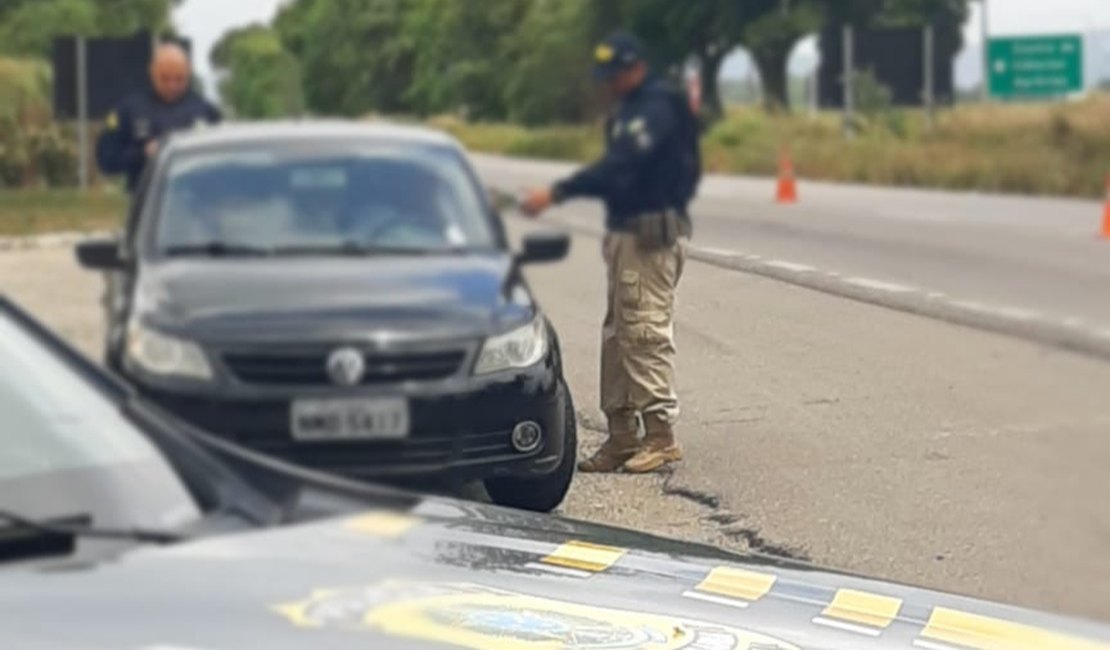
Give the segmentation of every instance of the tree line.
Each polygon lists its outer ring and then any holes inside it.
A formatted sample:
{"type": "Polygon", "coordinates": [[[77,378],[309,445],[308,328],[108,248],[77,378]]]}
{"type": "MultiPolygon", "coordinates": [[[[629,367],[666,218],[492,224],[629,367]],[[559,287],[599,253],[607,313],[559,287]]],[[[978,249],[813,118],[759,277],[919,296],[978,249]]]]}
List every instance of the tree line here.
{"type": "Polygon", "coordinates": [[[231,109],[243,117],[270,117],[307,110],[315,114],[355,116],[371,113],[399,113],[422,116],[451,112],[476,120],[510,121],[529,125],[582,121],[594,114],[597,105],[588,74],[593,43],[613,29],[626,28],[640,35],[649,46],[656,71],[677,76],[690,65],[700,73],[705,109],[712,118],[723,111],[718,81],[723,61],[738,47],[746,47],[758,69],[768,110],[778,110],[788,103],[788,57],[799,40],[830,25],[879,26],[936,25],[940,51],[954,55],[962,45],[960,36],[969,0],[397,0],[291,0],[271,23],[229,32],[213,55],[213,64],[223,72],[222,92],[231,109]]]}
{"type": "MultiPolygon", "coordinates": [[[[617,28],[631,29],[647,42],[657,71],[677,75],[690,64],[700,71],[705,106],[711,117],[723,111],[718,79],[723,61],[738,47],[747,48],[757,66],[767,107],[773,111],[787,104],[787,58],[800,39],[829,25],[937,25],[939,48],[953,54],[960,48],[960,28],[967,16],[969,0],[289,0],[271,23],[229,31],[210,55],[214,67],[221,72],[220,92],[229,109],[247,119],[304,113],[355,116],[371,113],[400,113],[417,116],[456,112],[474,120],[511,121],[530,125],[582,121],[595,114],[598,104],[588,76],[592,46],[600,37],[617,28]]],[[[41,58],[49,55],[52,39],[57,35],[124,36],[141,30],[172,31],[172,8],[190,0],[0,0],[0,55],[41,58]]]]}

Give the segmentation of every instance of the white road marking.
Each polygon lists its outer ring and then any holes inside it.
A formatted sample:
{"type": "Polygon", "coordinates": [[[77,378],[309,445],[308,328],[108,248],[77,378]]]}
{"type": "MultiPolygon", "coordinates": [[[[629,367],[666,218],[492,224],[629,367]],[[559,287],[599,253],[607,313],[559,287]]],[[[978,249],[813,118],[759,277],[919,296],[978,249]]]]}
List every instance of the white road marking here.
{"type": "Polygon", "coordinates": [[[864,288],[880,291],[900,293],[907,293],[917,291],[915,287],[878,280],[868,278],[855,277],[844,279],[845,283],[864,288]]]}
{"type": "Polygon", "coordinates": [[[988,305],[977,301],[951,301],[950,306],[973,311],[984,314],[999,316],[1013,320],[1029,321],[1045,319],[1045,315],[1039,312],[1032,310],[1023,308],[988,305]]]}
{"type": "Polygon", "coordinates": [[[1038,320],[1043,318],[1042,313],[1027,309],[1011,307],[999,307],[992,310],[995,314],[1012,319],[1025,321],[1038,320]]]}
{"type": "Polygon", "coordinates": [[[941,223],[950,223],[958,221],[967,221],[963,218],[958,219],[949,214],[945,214],[892,208],[887,207],[880,212],[873,212],[868,216],[876,216],[881,219],[887,219],[911,221],[941,223]]]}
{"type": "MultiPolygon", "coordinates": [[[[972,300],[954,300],[945,292],[923,290],[912,286],[866,277],[845,277],[836,271],[827,271],[807,264],[775,259],[764,260],[761,256],[723,248],[694,246],[690,249],[695,252],[713,256],[738,258],[753,263],[759,262],[768,267],[798,273],[815,273],[853,286],[875,291],[904,294],[918,292],[927,300],[947,303],[949,306],[984,314],[1021,322],[1050,321],[1051,315],[1027,308],[992,305],[972,300]]],[[[1090,327],[1082,318],[1070,317],[1055,322],[1063,327],[1080,330],[1086,329],[1090,335],[1104,339],[1110,339],[1110,329],[1096,330],[1090,327]]]]}
{"type": "Polygon", "coordinates": [[[813,619],[813,623],[843,630],[855,633],[863,634],[868,636],[877,637],[881,634],[881,630],[831,619],[819,616],[813,619]]]}
{"type": "Polygon", "coordinates": [[[692,247],[695,251],[700,253],[718,256],[722,256],[731,257],[735,256],[742,257],[749,257],[734,250],[720,248],[706,247],[692,247]]]}
{"type": "Polygon", "coordinates": [[[687,598],[696,599],[708,602],[739,608],[747,608],[750,604],[745,601],[725,598],[702,593],[694,591],[685,591],[682,595],[687,598]]]}
{"type": "Polygon", "coordinates": [[[971,301],[953,301],[949,303],[951,306],[973,311],[985,313],[990,313],[994,310],[989,306],[979,302],[971,301]]]}
{"type": "Polygon", "coordinates": [[[525,564],[526,568],[578,578],[587,578],[594,574],[588,572],[565,567],[554,566],[536,562],[525,564]]]}
{"type": "Polygon", "coordinates": [[[764,264],[770,267],[796,272],[813,272],[818,270],[815,267],[803,264],[779,260],[767,260],[764,264]]]}
{"type": "Polygon", "coordinates": [[[927,650],[960,650],[954,646],[952,646],[921,639],[916,639],[913,643],[914,646],[926,649],[927,650]]]}

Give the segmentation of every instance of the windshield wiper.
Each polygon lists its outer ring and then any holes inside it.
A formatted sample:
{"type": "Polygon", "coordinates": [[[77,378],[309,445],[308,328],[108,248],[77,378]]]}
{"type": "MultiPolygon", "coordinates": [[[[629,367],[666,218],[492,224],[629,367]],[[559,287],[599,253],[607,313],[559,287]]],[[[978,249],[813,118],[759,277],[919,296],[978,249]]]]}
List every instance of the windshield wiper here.
{"type": "Polygon", "coordinates": [[[270,251],[275,255],[337,255],[360,256],[422,256],[455,255],[467,253],[467,249],[461,247],[429,248],[398,247],[380,246],[351,241],[333,245],[314,245],[279,247],[270,251]]]}
{"type": "Polygon", "coordinates": [[[163,254],[170,256],[195,256],[195,255],[216,257],[231,256],[269,256],[275,252],[271,249],[253,246],[212,241],[207,243],[171,246],[164,249],[163,254]]]}
{"type": "Polygon", "coordinates": [[[186,536],[175,533],[137,528],[116,529],[104,528],[82,525],[60,524],[41,521],[4,510],[0,510],[0,521],[5,521],[17,528],[23,528],[48,534],[99,539],[122,540],[130,540],[155,544],[170,544],[186,540],[186,536]]]}

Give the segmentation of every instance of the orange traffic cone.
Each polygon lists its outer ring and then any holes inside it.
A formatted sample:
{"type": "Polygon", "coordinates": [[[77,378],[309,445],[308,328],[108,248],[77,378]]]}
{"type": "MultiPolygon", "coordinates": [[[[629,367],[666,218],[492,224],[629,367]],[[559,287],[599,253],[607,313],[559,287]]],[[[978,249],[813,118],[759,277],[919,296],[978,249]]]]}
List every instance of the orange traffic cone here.
{"type": "Polygon", "coordinates": [[[797,202],[798,198],[794,168],[789,150],[784,147],[780,157],[780,166],[777,193],[777,202],[781,204],[792,204],[797,202]]]}
{"type": "Polygon", "coordinates": [[[1106,201],[1104,209],[1104,214],[1101,232],[1101,237],[1104,239],[1110,240],[1110,176],[1107,177],[1107,192],[1106,201]]]}

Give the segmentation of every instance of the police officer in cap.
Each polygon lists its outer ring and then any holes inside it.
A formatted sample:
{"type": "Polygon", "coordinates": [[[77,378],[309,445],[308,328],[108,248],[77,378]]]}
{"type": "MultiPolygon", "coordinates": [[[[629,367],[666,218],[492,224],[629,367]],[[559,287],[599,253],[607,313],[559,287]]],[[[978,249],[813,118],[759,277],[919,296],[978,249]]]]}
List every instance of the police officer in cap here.
{"type": "Polygon", "coordinates": [[[153,159],[158,150],[160,139],[172,132],[217,123],[221,120],[220,111],[191,89],[192,72],[190,61],[184,49],[175,44],[163,44],[156,49],[150,68],[151,88],[136,93],[125,99],[109,116],[106,126],[97,143],[97,163],[105,174],[126,174],[128,191],[134,191],[147,161],[153,159]]]}
{"type": "Polygon", "coordinates": [[[676,290],[683,270],[691,225],[687,208],[695,194],[701,175],[697,120],[683,91],[651,75],[640,42],[628,33],[615,33],[598,46],[595,53],[595,79],[606,84],[620,102],[606,124],[606,154],[598,161],[550,187],[531,191],[522,203],[523,212],[536,217],[552,205],[577,198],[602,199],[607,213],[603,252],[608,272],[608,310],[604,321],[601,360],[601,406],[608,419],[608,438],[595,455],[578,465],[583,472],[650,472],[683,457],[673,431],[679,411],[675,387],[675,348],[673,328],[676,290]]]}

